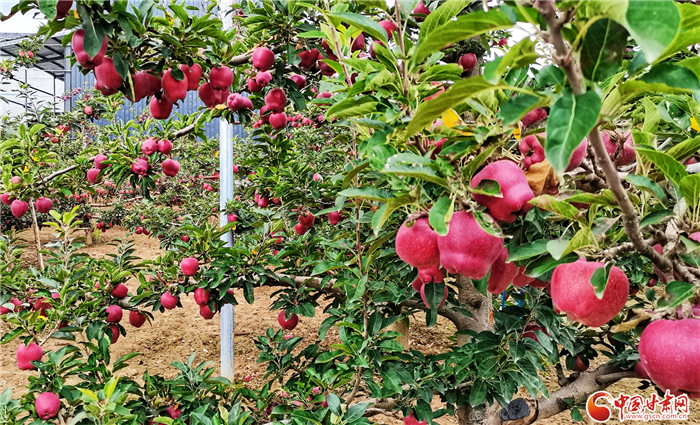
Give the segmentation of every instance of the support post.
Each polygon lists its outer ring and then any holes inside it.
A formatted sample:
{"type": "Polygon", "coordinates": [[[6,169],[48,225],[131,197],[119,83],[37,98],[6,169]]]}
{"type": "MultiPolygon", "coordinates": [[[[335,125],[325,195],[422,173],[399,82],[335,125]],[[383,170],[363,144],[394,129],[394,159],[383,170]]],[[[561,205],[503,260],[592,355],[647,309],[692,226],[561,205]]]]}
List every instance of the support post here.
{"type": "MultiPolygon", "coordinates": [[[[70,44],[64,48],[65,57],[64,64],[64,92],[72,92],[72,71],[70,58],[72,53],[72,45],[70,44]]],[[[72,108],[72,96],[64,102],[64,112],[70,112],[72,108]]]]}
{"type": "MultiPolygon", "coordinates": [[[[219,169],[220,177],[220,226],[227,225],[227,216],[224,211],[226,205],[233,197],[233,125],[220,118],[219,123],[219,151],[220,165],[219,169]]],[[[234,378],[234,309],[232,304],[226,304],[221,308],[220,319],[220,350],[221,376],[233,382],[234,378]]],[[[218,0],[219,16],[223,23],[223,29],[226,31],[232,28],[232,17],[225,14],[231,10],[231,1],[218,0]]],[[[221,238],[226,241],[227,246],[232,246],[232,235],[230,231],[221,238]]]]}

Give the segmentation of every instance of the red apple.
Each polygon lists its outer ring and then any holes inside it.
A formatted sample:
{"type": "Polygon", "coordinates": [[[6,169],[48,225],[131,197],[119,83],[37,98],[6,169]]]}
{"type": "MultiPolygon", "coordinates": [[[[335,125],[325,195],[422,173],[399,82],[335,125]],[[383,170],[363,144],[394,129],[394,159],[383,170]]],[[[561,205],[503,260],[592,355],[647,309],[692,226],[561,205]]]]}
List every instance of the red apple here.
{"type": "Polygon", "coordinates": [[[171,177],[175,177],[178,173],[180,169],[180,166],[178,162],[174,160],[170,159],[165,159],[167,160],[163,161],[162,166],[163,173],[167,176],[171,177]]]}
{"type": "Polygon", "coordinates": [[[161,295],[161,296],[160,300],[161,304],[165,309],[170,310],[174,309],[177,305],[178,301],[178,298],[170,293],[171,292],[166,292],[161,295]]]}
{"type": "Polygon", "coordinates": [[[188,276],[192,276],[196,274],[199,268],[199,261],[193,257],[185,258],[181,261],[180,267],[183,274],[188,276]]]}
{"type": "Polygon", "coordinates": [[[44,392],[37,396],[35,403],[35,407],[38,415],[41,419],[46,420],[53,418],[57,415],[61,405],[59,397],[55,394],[50,392],[44,392]]]}
{"type": "Polygon", "coordinates": [[[686,393],[691,398],[700,398],[700,319],[683,319],[681,320],[657,320],[650,323],[644,330],[640,338],[639,349],[641,367],[656,384],[664,390],[668,390],[675,395],[686,393]]]}
{"type": "Polygon", "coordinates": [[[487,207],[492,216],[496,219],[503,222],[510,223],[514,222],[519,212],[526,212],[531,208],[531,204],[528,203],[534,196],[526,177],[522,170],[517,164],[509,160],[500,160],[488,165],[473,177],[471,184],[472,188],[477,187],[479,183],[485,180],[493,180],[499,182],[501,196],[492,196],[474,193],[472,196],[477,203],[487,207]]]}
{"type": "Polygon", "coordinates": [[[210,291],[204,288],[197,288],[194,293],[194,299],[197,304],[201,306],[206,305],[208,304],[210,297],[210,291]]]}
{"type": "Polygon", "coordinates": [[[128,294],[128,288],[125,284],[121,283],[117,285],[111,290],[110,295],[116,298],[123,298],[127,296],[128,294]]]}
{"type": "Polygon", "coordinates": [[[412,266],[418,268],[424,268],[440,264],[440,254],[437,243],[437,233],[430,226],[428,218],[423,217],[412,221],[408,220],[402,224],[397,234],[395,243],[396,253],[403,261],[412,266]]]}
{"type": "Polygon", "coordinates": [[[467,53],[459,58],[458,64],[463,68],[463,72],[467,73],[471,71],[475,68],[477,61],[477,56],[473,53],[467,53]]]}
{"type": "Polygon", "coordinates": [[[24,201],[18,200],[14,200],[11,204],[11,212],[15,218],[21,218],[27,212],[28,208],[28,203],[24,201]]]}
{"type": "Polygon", "coordinates": [[[299,319],[296,314],[292,314],[288,321],[286,318],[286,313],[283,309],[278,316],[278,322],[282,328],[282,329],[287,330],[293,330],[297,326],[299,319]]]}
{"type": "Polygon", "coordinates": [[[462,275],[474,279],[482,279],[487,273],[492,263],[498,258],[503,246],[503,240],[484,231],[478,223],[471,212],[461,211],[454,213],[449,225],[449,233],[445,236],[437,236],[441,264],[449,273],[462,275]]]}
{"type": "Polygon", "coordinates": [[[624,272],[614,265],[611,269],[608,282],[602,299],[597,298],[591,282],[591,277],[598,268],[604,267],[604,263],[598,262],[588,262],[583,258],[577,262],[559,265],[555,269],[552,277],[550,290],[553,303],[557,309],[566,313],[571,320],[580,322],[591,327],[598,327],[604,325],[612,319],[622,310],[629,296],[629,282],[624,272]]]}
{"type": "Polygon", "coordinates": [[[219,67],[213,67],[210,72],[210,83],[213,89],[220,90],[225,90],[229,89],[233,81],[233,72],[229,67],[225,66],[219,67]]]}
{"type": "Polygon", "coordinates": [[[266,71],[270,69],[273,65],[275,60],[275,56],[273,52],[269,49],[265,47],[259,47],[253,52],[252,59],[252,63],[255,68],[259,71],[266,71]]]}
{"type": "Polygon", "coordinates": [[[110,323],[116,323],[120,322],[123,316],[123,312],[120,306],[116,305],[111,305],[107,307],[106,311],[108,315],[106,321],[110,323]]]}
{"type": "Polygon", "coordinates": [[[173,103],[164,95],[159,99],[155,95],[151,98],[149,106],[151,114],[154,119],[166,119],[170,116],[173,107],[173,103]]]}
{"type": "Polygon", "coordinates": [[[174,103],[178,101],[183,100],[186,98],[188,87],[187,73],[189,73],[189,67],[182,80],[178,80],[172,75],[172,71],[170,68],[164,72],[161,80],[162,88],[165,95],[170,101],[174,103]]]}
{"type": "Polygon", "coordinates": [[[41,197],[37,199],[35,203],[36,209],[39,213],[49,213],[51,209],[53,204],[51,200],[47,198],[43,197],[41,197]]]}
{"type": "Polygon", "coordinates": [[[146,320],[146,316],[136,311],[130,311],[129,316],[129,323],[133,326],[137,328],[139,328],[144,324],[146,320]]]}
{"type": "Polygon", "coordinates": [[[43,350],[40,346],[33,342],[26,345],[22,343],[18,346],[16,354],[17,362],[19,370],[36,370],[35,366],[30,363],[33,361],[41,361],[43,354],[43,350]]]}
{"type": "Polygon", "coordinates": [[[122,78],[117,71],[112,58],[105,57],[101,64],[97,65],[94,70],[96,79],[103,88],[110,89],[118,89],[122,86],[123,82],[122,78]]]}

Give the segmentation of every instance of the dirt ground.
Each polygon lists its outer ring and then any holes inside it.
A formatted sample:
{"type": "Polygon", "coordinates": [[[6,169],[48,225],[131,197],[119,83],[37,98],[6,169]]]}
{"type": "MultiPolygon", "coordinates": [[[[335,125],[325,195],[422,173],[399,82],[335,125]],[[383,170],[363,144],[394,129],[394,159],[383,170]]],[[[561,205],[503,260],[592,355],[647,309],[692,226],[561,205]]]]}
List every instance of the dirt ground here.
{"type": "MultiPolygon", "coordinates": [[[[127,331],[127,337],[122,336],[112,349],[113,360],[127,353],[138,351],[142,354],[128,361],[130,365],[118,374],[140,381],[145,371],[171,378],[178,372],[169,364],[173,361],[185,361],[190,354],[197,352],[196,361],[212,361],[219,371],[219,316],[207,321],[199,315],[198,308],[191,296],[181,299],[184,308],[155,314],[155,321],[138,329],[130,326],[126,318],[121,321],[127,331]]],[[[235,332],[249,332],[249,335],[235,336],[235,379],[240,380],[247,375],[251,375],[250,387],[258,386],[263,381],[265,365],[256,363],[258,352],[253,343],[254,337],[265,333],[268,327],[278,328],[276,314],[269,313],[270,296],[274,289],[263,287],[255,290],[255,302],[251,306],[241,299],[242,304],[235,307],[235,332]]],[[[452,323],[442,318],[434,328],[426,328],[424,316],[413,317],[410,328],[410,347],[426,354],[434,354],[444,351],[451,343],[448,338],[455,332],[452,323]]],[[[13,397],[26,393],[27,377],[37,372],[19,371],[16,367],[15,351],[20,342],[16,340],[0,347],[0,387],[13,387],[13,397]]],[[[87,247],[83,250],[96,258],[117,250],[107,243],[126,234],[124,229],[118,227],[107,231],[95,245],[87,247]]],[[[313,342],[320,325],[325,318],[320,309],[314,318],[301,318],[298,327],[289,333],[313,342]]],[[[157,239],[141,235],[133,235],[137,250],[135,254],[144,259],[153,259],[161,253],[157,239]]],[[[638,390],[640,381],[633,379],[625,379],[606,389],[615,396],[621,392],[649,396],[654,389],[638,390]]],[[[26,265],[38,265],[34,235],[30,229],[20,235],[28,244],[22,258],[26,265]]],[[[567,411],[548,419],[537,421],[537,425],[558,425],[574,423],[567,411]]],[[[687,424],[700,424],[700,400],[695,400],[691,402],[691,416],[687,424]]],[[[553,366],[543,377],[550,392],[559,388],[553,366]]],[[[375,416],[372,420],[384,424],[399,425],[403,422],[396,416],[375,416]]],[[[41,233],[42,244],[48,243],[53,237],[52,229],[44,228],[41,233]]],[[[336,329],[331,329],[322,345],[338,342],[336,329]]],[[[436,421],[442,425],[452,425],[458,422],[452,417],[443,417],[436,421]]],[[[43,350],[55,350],[61,346],[57,340],[50,340],[43,350]]],[[[676,421],[654,421],[645,423],[656,425],[671,425],[676,421]]],[[[605,357],[600,357],[593,362],[592,367],[604,363],[605,357]]],[[[131,281],[128,285],[131,292],[135,292],[137,284],[131,281]]],[[[436,398],[433,403],[434,409],[440,408],[441,403],[436,398]]],[[[3,322],[1,329],[3,333],[9,329],[3,322]]],[[[611,424],[620,422],[612,419],[611,424]]],[[[636,422],[624,421],[629,425],[636,422]]]]}

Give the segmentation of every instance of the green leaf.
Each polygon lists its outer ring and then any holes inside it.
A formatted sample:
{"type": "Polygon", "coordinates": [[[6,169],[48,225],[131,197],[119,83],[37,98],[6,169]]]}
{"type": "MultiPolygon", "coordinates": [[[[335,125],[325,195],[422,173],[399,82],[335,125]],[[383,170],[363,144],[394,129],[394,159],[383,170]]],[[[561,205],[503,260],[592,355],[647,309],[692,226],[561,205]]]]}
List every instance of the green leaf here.
{"type": "Polygon", "coordinates": [[[388,43],[388,36],[385,30],[378,23],[367,17],[359,14],[351,13],[336,13],[329,15],[329,18],[335,18],[345,23],[360,29],[366,34],[371,36],[372,38],[383,41],[384,43],[388,43]]]}
{"type": "Polygon", "coordinates": [[[475,219],[479,225],[484,231],[493,236],[500,238],[504,238],[504,236],[499,225],[497,224],[495,220],[491,215],[481,211],[473,211],[473,215],[475,219]]]}
{"type": "Polygon", "coordinates": [[[92,20],[91,15],[86,5],[79,2],[76,7],[82,23],[82,28],[85,32],[83,43],[84,51],[93,59],[100,51],[104,37],[104,32],[101,26],[95,26],[92,20]]]}
{"type": "Polygon", "coordinates": [[[341,268],[345,267],[344,263],[336,262],[332,262],[322,261],[317,264],[314,267],[311,274],[313,276],[327,271],[341,268]]]}
{"type": "Polygon", "coordinates": [[[700,37],[700,9],[695,5],[688,3],[684,4],[673,2],[680,14],[680,22],[679,29],[676,33],[672,41],[655,61],[658,62],[678,52],[686,49],[689,45],[696,44],[700,37]]]}
{"type": "Polygon", "coordinates": [[[570,204],[564,201],[559,201],[550,195],[542,195],[532,199],[529,203],[542,209],[553,212],[569,219],[580,221],[579,212],[577,208],[570,204]]]}
{"type": "Polygon", "coordinates": [[[416,202],[419,199],[411,193],[407,193],[397,197],[389,199],[385,206],[376,212],[373,218],[373,229],[376,236],[378,233],[394,211],[402,206],[412,204],[416,202]],[[379,217],[376,222],[375,221],[375,217],[379,217]]]}
{"type": "Polygon", "coordinates": [[[497,115],[499,117],[503,120],[503,125],[509,125],[520,120],[529,112],[539,107],[548,106],[549,98],[523,93],[511,98],[502,105],[497,115]]]}
{"type": "Polygon", "coordinates": [[[445,292],[446,287],[444,283],[427,283],[424,287],[423,291],[425,296],[425,299],[430,307],[431,310],[436,310],[442,302],[445,292]]]}
{"type": "Polygon", "coordinates": [[[476,76],[468,79],[461,80],[455,83],[443,93],[431,100],[420,104],[413,118],[407,127],[404,138],[410,137],[424,128],[442,115],[443,112],[451,108],[455,105],[469,98],[474,97],[483,92],[509,88],[506,84],[493,85],[485,81],[483,76],[476,76]]]}
{"type": "Polygon", "coordinates": [[[667,307],[677,307],[687,300],[694,296],[697,289],[695,285],[690,283],[679,281],[673,281],[668,283],[665,289],[667,293],[671,295],[671,301],[667,307]]]}
{"type": "Polygon", "coordinates": [[[297,37],[304,38],[323,38],[325,34],[321,31],[315,30],[313,31],[309,31],[297,34],[297,37]]]}
{"type": "Polygon", "coordinates": [[[368,403],[358,403],[349,408],[346,413],[344,419],[347,423],[351,423],[354,421],[356,421],[362,417],[368,406],[368,403]]]}
{"type": "Polygon", "coordinates": [[[287,55],[287,59],[288,63],[295,66],[300,64],[301,63],[301,59],[296,52],[295,47],[294,45],[290,44],[288,44],[287,55]]]}
{"type": "Polygon", "coordinates": [[[627,45],[628,33],[624,27],[611,19],[604,18],[594,22],[587,30],[582,42],[580,56],[580,61],[584,76],[590,80],[599,82],[604,80],[616,73],[619,69],[621,64],[623,54],[627,45]]]}
{"type": "Polygon", "coordinates": [[[448,228],[447,224],[450,222],[454,209],[454,201],[447,197],[442,197],[431,207],[429,214],[429,222],[438,235],[445,236],[448,234],[448,228]]]}
{"type": "Polygon", "coordinates": [[[547,86],[558,85],[563,85],[565,81],[566,77],[564,71],[560,68],[556,66],[552,65],[544,66],[537,75],[536,79],[539,84],[547,86]]]}
{"type": "Polygon", "coordinates": [[[58,0],[39,0],[39,10],[45,15],[48,20],[55,20],[57,13],[56,7],[58,3],[58,0]]]}
{"type": "Polygon", "coordinates": [[[679,186],[681,192],[687,203],[690,208],[695,208],[700,201],[700,174],[693,174],[687,176],[682,179],[679,186]]]}
{"type": "Polygon", "coordinates": [[[344,189],[353,181],[355,176],[357,175],[365,169],[369,167],[369,162],[365,161],[356,167],[347,174],[344,178],[341,187],[344,189]]]}
{"type": "Polygon", "coordinates": [[[420,165],[394,165],[392,166],[384,167],[381,171],[384,173],[417,178],[417,179],[437,184],[444,187],[448,187],[445,179],[438,176],[434,170],[428,167],[420,165]]]}
{"type": "MultiPolygon", "coordinates": [[[[392,87],[399,87],[396,83],[396,75],[387,69],[385,69],[370,78],[366,83],[365,90],[368,91],[374,91],[387,86],[392,87]]],[[[376,111],[376,102],[372,105],[375,109],[367,109],[366,114],[375,113],[376,111]]],[[[341,117],[341,115],[337,115],[335,116],[341,117]]]]}
{"type": "Polygon", "coordinates": [[[440,27],[427,36],[421,36],[413,59],[411,68],[414,68],[416,64],[422,63],[426,58],[450,44],[462,41],[466,39],[493,31],[510,28],[512,27],[514,22],[504,13],[497,9],[492,9],[487,12],[479,11],[462,15],[440,27]]]}
{"type": "Polygon", "coordinates": [[[448,0],[442,4],[425,18],[425,20],[420,27],[420,37],[424,39],[437,29],[445,24],[460,13],[469,3],[468,1],[460,0],[448,0]]]}
{"type": "Polygon", "coordinates": [[[659,123],[660,119],[660,115],[656,105],[654,104],[652,100],[647,97],[643,99],[644,110],[645,108],[645,117],[643,126],[642,131],[644,132],[655,133],[659,123]]]}
{"type": "Polygon", "coordinates": [[[23,328],[19,327],[12,329],[11,331],[5,332],[0,341],[1,344],[5,344],[13,340],[23,333],[23,328]]]}
{"type": "Polygon", "coordinates": [[[347,65],[356,70],[368,75],[374,72],[377,72],[385,69],[382,65],[372,61],[367,61],[366,59],[354,58],[346,58],[341,60],[341,62],[347,65]]]}
{"type": "Polygon", "coordinates": [[[485,400],[487,392],[487,386],[485,382],[480,379],[476,379],[474,384],[471,389],[469,393],[469,404],[473,407],[477,407],[485,400]]]}
{"type": "Polygon", "coordinates": [[[555,259],[559,259],[577,250],[590,247],[597,247],[597,243],[594,235],[590,227],[582,227],[573,237],[559,257],[553,256],[555,259]]]}
{"type": "Polygon", "coordinates": [[[565,250],[570,243],[570,240],[566,239],[558,239],[556,240],[551,240],[547,242],[547,250],[554,259],[557,260],[561,259],[565,250]]]}
{"type": "Polygon", "coordinates": [[[654,166],[675,183],[680,186],[682,179],[688,175],[687,172],[682,164],[666,153],[658,151],[652,148],[641,146],[636,148],[637,152],[652,162],[654,166]]]}
{"type": "Polygon", "coordinates": [[[376,100],[370,96],[364,96],[357,98],[353,97],[347,98],[340,102],[336,103],[325,112],[329,116],[335,116],[338,118],[343,118],[355,115],[365,115],[376,110],[376,100]],[[357,108],[358,113],[349,112],[347,111],[361,106],[365,106],[365,108],[357,108]],[[362,112],[362,110],[366,110],[366,112],[362,112]]]}
{"type": "Polygon", "coordinates": [[[662,63],[653,67],[650,71],[638,79],[659,88],[655,91],[668,92],[678,92],[678,90],[683,90],[688,93],[693,94],[700,95],[700,82],[697,75],[689,69],[675,64],[667,63],[662,63]],[[661,86],[666,86],[673,89],[666,89],[661,86]]]}
{"type": "Polygon", "coordinates": [[[645,216],[639,223],[639,227],[642,228],[648,225],[656,224],[661,223],[666,221],[675,215],[674,211],[667,209],[661,209],[652,212],[645,216]]]}
{"type": "Polygon", "coordinates": [[[493,84],[497,84],[500,80],[503,74],[509,69],[521,68],[535,62],[539,58],[539,54],[535,52],[535,42],[526,37],[521,41],[510,49],[505,55],[497,60],[487,62],[484,68],[483,76],[485,80],[493,84]]]}
{"type": "Polygon", "coordinates": [[[503,198],[503,194],[501,192],[501,187],[497,180],[485,179],[480,182],[474,187],[469,188],[470,192],[483,195],[496,197],[499,198],[503,198]]]}
{"type": "Polygon", "coordinates": [[[547,252],[547,246],[549,241],[542,239],[540,240],[534,241],[524,244],[518,246],[513,249],[509,249],[509,254],[507,260],[507,262],[521,261],[522,260],[538,256],[546,252],[547,252]]]}
{"type": "MultiPolygon", "coordinates": [[[[129,78],[129,66],[126,60],[125,60],[120,52],[115,52],[113,59],[114,65],[117,72],[124,82],[129,78]]],[[[178,69],[178,71],[183,72],[178,69]]]]}
{"type": "Polygon", "coordinates": [[[338,194],[350,198],[357,198],[371,200],[371,201],[386,202],[391,198],[391,193],[385,190],[380,189],[371,187],[364,187],[360,188],[352,188],[344,190],[338,194]]]}
{"type": "Polygon", "coordinates": [[[674,40],[679,30],[681,22],[680,13],[674,2],[664,1],[628,1],[625,18],[629,32],[639,45],[648,63],[654,63],[674,40]]]}
{"type": "Polygon", "coordinates": [[[336,416],[340,416],[342,414],[341,407],[341,401],[339,397],[334,393],[329,393],[327,397],[327,402],[330,409],[336,416]]]}
{"type": "Polygon", "coordinates": [[[571,203],[575,202],[580,203],[595,204],[609,206],[616,206],[616,201],[612,192],[608,189],[604,189],[602,193],[598,194],[582,193],[574,195],[566,199],[566,201],[571,203]]]}
{"type": "Polygon", "coordinates": [[[631,182],[637,187],[647,191],[653,194],[657,199],[663,203],[667,202],[668,200],[666,195],[662,188],[655,182],[647,177],[632,174],[625,176],[625,179],[631,182]]]}
{"type": "Polygon", "coordinates": [[[690,156],[696,154],[700,149],[700,136],[694,138],[686,140],[676,145],[669,149],[666,153],[675,159],[680,161],[684,160],[690,156]]]}
{"type": "Polygon", "coordinates": [[[188,23],[189,19],[187,11],[181,6],[174,4],[170,4],[169,6],[170,8],[178,17],[183,23],[188,23]]]}
{"type": "Polygon", "coordinates": [[[602,299],[608,282],[610,271],[613,265],[612,263],[606,263],[604,267],[601,267],[595,270],[591,278],[591,283],[595,291],[595,295],[598,299],[602,299]]]}
{"type": "Polygon", "coordinates": [[[399,73],[396,59],[392,52],[386,47],[377,43],[374,47],[374,51],[378,61],[387,69],[395,75],[399,75],[399,73]]]}
{"type": "Polygon", "coordinates": [[[601,106],[601,99],[595,91],[590,91],[580,95],[574,95],[570,88],[563,89],[562,97],[551,107],[546,127],[547,135],[545,150],[545,156],[558,173],[564,173],[569,164],[574,150],[580,145],[582,140],[596,126],[601,106]]]}

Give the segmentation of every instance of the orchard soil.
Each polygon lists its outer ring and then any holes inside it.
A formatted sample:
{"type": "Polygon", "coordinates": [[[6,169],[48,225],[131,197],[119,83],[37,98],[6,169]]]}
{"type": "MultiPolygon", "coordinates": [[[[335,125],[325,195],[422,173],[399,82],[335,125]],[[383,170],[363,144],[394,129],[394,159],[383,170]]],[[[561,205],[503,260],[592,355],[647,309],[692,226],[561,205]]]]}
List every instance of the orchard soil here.
{"type": "MultiPolygon", "coordinates": [[[[137,329],[129,325],[126,315],[122,322],[127,331],[127,337],[121,336],[113,348],[112,355],[113,359],[133,351],[142,353],[129,361],[130,366],[122,370],[119,374],[139,381],[145,371],[171,378],[178,372],[169,364],[174,361],[184,361],[192,352],[197,352],[196,361],[212,361],[219,371],[219,315],[212,320],[205,320],[199,315],[197,306],[191,296],[181,299],[184,308],[154,314],[156,320],[137,329]]],[[[265,370],[264,365],[256,363],[258,352],[253,342],[256,335],[263,335],[269,327],[278,330],[277,314],[268,310],[274,288],[257,288],[255,292],[255,303],[249,306],[240,296],[241,304],[235,307],[235,332],[248,334],[235,337],[235,379],[240,382],[246,375],[251,375],[250,387],[258,387],[263,381],[265,370]]],[[[410,335],[410,348],[428,354],[438,354],[454,343],[448,338],[454,333],[454,326],[446,319],[440,319],[434,328],[426,328],[424,315],[420,314],[411,318],[410,335]]],[[[15,398],[26,393],[27,377],[37,372],[17,370],[15,354],[19,341],[15,340],[0,347],[0,384],[1,388],[12,387],[15,398]]],[[[116,246],[107,243],[126,235],[125,229],[117,227],[104,233],[95,244],[86,247],[82,250],[95,258],[116,252],[116,246]]],[[[312,342],[324,317],[320,307],[314,318],[301,318],[298,326],[291,334],[312,342]]],[[[157,239],[141,235],[130,235],[136,243],[136,255],[144,259],[152,259],[162,253],[157,239]]],[[[625,379],[606,389],[615,396],[620,393],[650,395],[654,387],[639,391],[641,380],[625,379]]],[[[39,267],[33,231],[29,229],[19,234],[27,243],[22,259],[26,265],[39,267]]],[[[535,422],[540,425],[574,424],[568,411],[556,416],[535,422]]],[[[687,424],[700,424],[700,400],[692,400],[690,408],[691,414],[687,424]]],[[[554,367],[549,367],[543,378],[550,392],[558,388],[554,367]]],[[[372,419],[381,424],[401,425],[399,412],[396,416],[376,416],[372,419]]],[[[44,228],[40,233],[42,246],[54,238],[52,229],[44,228]]],[[[326,346],[338,341],[337,332],[332,328],[328,336],[321,344],[326,346]]],[[[443,417],[435,421],[442,425],[456,425],[457,421],[450,417],[443,417]]],[[[56,340],[51,340],[44,346],[44,350],[56,350],[62,344],[56,340]]],[[[676,421],[653,421],[645,423],[651,425],[670,425],[680,423],[676,421]]],[[[605,362],[605,358],[601,356],[592,362],[592,368],[605,362]]],[[[127,284],[131,292],[135,292],[137,282],[133,280],[127,284]]],[[[438,398],[433,401],[434,410],[442,407],[438,398]]],[[[4,334],[9,328],[3,322],[1,329],[4,334]]],[[[613,418],[608,424],[620,423],[613,418]]],[[[528,396],[522,389],[520,396],[528,396]]]]}

